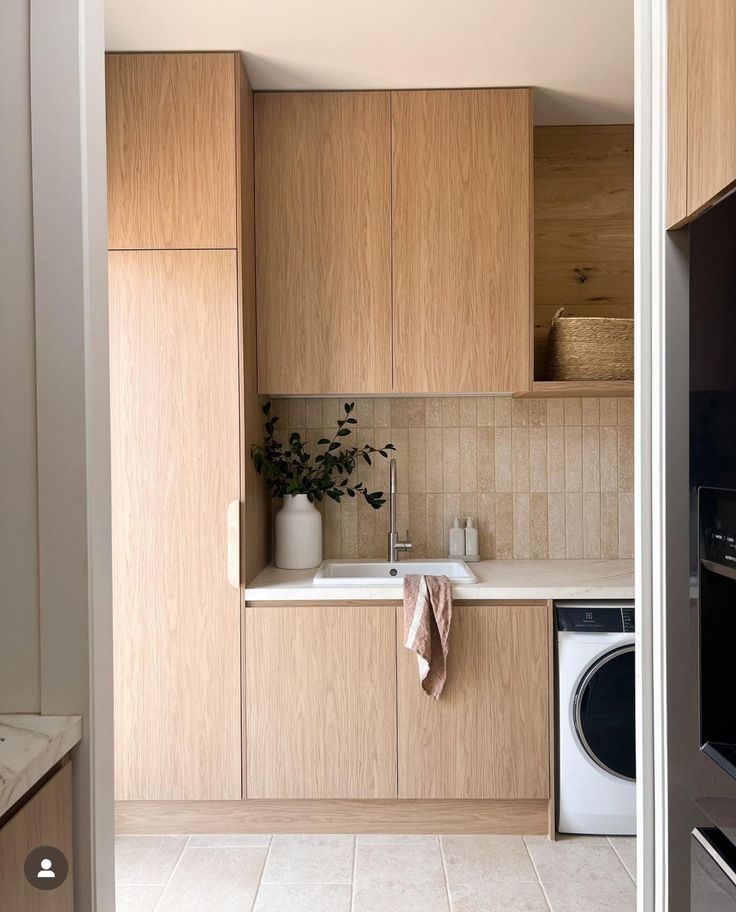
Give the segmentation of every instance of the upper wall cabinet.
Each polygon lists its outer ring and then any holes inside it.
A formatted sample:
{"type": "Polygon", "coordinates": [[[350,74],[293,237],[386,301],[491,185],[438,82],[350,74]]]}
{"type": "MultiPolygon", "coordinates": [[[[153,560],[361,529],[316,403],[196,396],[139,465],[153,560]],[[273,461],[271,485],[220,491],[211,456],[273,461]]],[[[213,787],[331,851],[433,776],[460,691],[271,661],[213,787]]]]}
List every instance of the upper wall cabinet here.
{"type": "Polygon", "coordinates": [[[489,90],[410,91],[392,92],[393,148],[393,321],[394,391],[405,393],[519,392],[529,388],[532,373],[531,352],[532,100],[530,89],[493,89],[489,90]]]}
{"type": "Polygon", "coordinates": [[[668,0],[668,225],[673,228],[688,221],[719,199],[736,181],[736,4],[731,0],[668,0]]]}
{"type": "Polygon", "coordinates": [[[531,341],[532,97],[529,89],[435,91],[280,93],[256,94],[256,212],[259,391],[268,394],[522,392],[531,382],[531,341]]]}
{"type": "Polygon", "coordinates": [[[274,394],[380,393],[391,391],[390,162],[390,94],[381,92],[258,93],[255,98],[256,138],[256,216],[259,391],[274,394]]]}
{"type": "Polygon", "coordinates": [[[236,146],[233,133],[233,117],[236,72],[234,54],[113,54],[106,57],[109,249],[144,249],[236,248],[236,146]]]}

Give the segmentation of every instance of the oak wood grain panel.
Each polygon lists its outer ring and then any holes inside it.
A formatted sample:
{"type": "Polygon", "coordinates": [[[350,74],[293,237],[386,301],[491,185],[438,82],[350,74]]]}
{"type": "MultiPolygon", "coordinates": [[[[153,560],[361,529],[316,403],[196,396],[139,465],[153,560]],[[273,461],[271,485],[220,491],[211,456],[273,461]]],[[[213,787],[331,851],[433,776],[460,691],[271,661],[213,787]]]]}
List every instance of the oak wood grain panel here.
{"type": "Polygon", "coordinates": [[[0,831],[0,909],[9,912],[70,912],[74,909],[72,801],[72,763],[66,763],[8,822],[0,831]],[[69,874],[62,885],[53,890],[41,891],[30,884],[24,876],[24,864],[27,856],[33,849],[45,845],[50,845],[61,850],[69,862],[69,874]]]}
{"type": "Polygon", "coordinates": [[[390,168],[389,94],[381,92],[257,93],[256,97],[256,191],[259,390],[269,394],[379,393],[391,391],[390,168]]]}
{"type": "Polygon", "coordinates": [[[687,9],[689,0],[668,0],[667,7],[667,210],[668,227],[675,227],[687,217],[687,187],[688,121],[687,101],[688,91],[688,68],[687,9]]]}
{"type": "Polygon", "coordinates": [[[606,398],[615,397],[632,397],[634,393],[634,381],[534,381],[530,395],[534,397],[602,397],[606,398]]]}
{"type": "Polygon", "coordinates": [[[531,170],[531,91],[526,89],[411,91],[392,92],[393,157],[394,392],[446,393],[519,391],[528,388],[530,377],[531,170]]]}
{"type": "Polygon", "coordinates": [[[240,798],[240,597],[227,581],[227,503],[237,498],[240,483],[237,318],[237,264],[235,251],[118,251],[109,254],[112,469],[112,533],[115,669],[115,744],[117,797],[124,799],[209,799],[240,798]]]}
{"type": "Polygon", "coordinates": [[[535,192],[534,265],[534,359],[536,380],[544,380],[549,326],[557,310],[563,306],[570,315],[633,317],[633,129],[630,125],[592,126],[536,127],[534,131],[534,188],[535,192]]]}
{"type": "Polygon", "coordinates": [[[264,434],[263,419],[258,396],[256,322],[254,159],[254,95],[240,54],[236,58],[236,82],[238,103],[236,109],[238,194],[238,256],[240,377],[241,419],[240,423],[242,520],[241,527],[243,582],[249,583],[268,564],[270,523],[269,500],[263,481],[256,472],[250,455],[252,444],[262,442],[264,434]]]}
{"type": "Polygon", "coordinates": [[[194,53],[154,54],[108,54],[106,61],[108,177],[108,246],[113,249],[235,248],[236,240],[235,55],[194,53]]]}
{"type": "Polygon", "coordinates": [[[245,672],[247,783],[247,798],[396,798],[396,746],[395,609],[384,604],[348,608],[338,604],[313,604],[294,607],[246,607],[245,612],[245,672]]]}
{"type": "Polygon", "coordinates": [[[714,201],[736,181],[736,4],[731,0],[688,0],[687,21],[688,60],[687,67],[687,133],[688,137],[687,160],[687,214],[693,216],[714,201]]]}
{"type": "MultiPolygon", "coordinates": [[[[437,703],[425,696],[419,685],[416,656],[404,648],[399,637],[398,686],[399,798],[513,799],[550,799],[549,763],[548,612],[546,602],[535,605],[457,606],[452,617],[447,683],[437,703]]],[[[402,609],[397,610],[399,633],[403,633],[402,609]]]]}
{"type": "Polygon", "coordinates": [[[543,800],[513,801],[427,800],[246,800],[242,801],[194,802],[116,802],[116,830],[117,834],[216,833],[323,833],[496,834],[541,835],[547,833],[549,801],[543,800]]]}

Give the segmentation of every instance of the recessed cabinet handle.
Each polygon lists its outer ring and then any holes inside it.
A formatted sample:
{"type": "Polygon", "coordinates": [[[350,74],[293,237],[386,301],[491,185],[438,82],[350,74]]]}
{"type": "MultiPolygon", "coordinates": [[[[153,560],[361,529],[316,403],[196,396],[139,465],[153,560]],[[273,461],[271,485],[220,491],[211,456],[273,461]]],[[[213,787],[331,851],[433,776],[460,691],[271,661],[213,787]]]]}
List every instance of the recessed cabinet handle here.
{"type": "Polygon", "coordinates": [[[240,588],[241,583],[240,560],[241,547],[240,540],[240,501],[234,500],[229,503],[227,509],[227,576],[229,584],[235,588],[240,588]]]}

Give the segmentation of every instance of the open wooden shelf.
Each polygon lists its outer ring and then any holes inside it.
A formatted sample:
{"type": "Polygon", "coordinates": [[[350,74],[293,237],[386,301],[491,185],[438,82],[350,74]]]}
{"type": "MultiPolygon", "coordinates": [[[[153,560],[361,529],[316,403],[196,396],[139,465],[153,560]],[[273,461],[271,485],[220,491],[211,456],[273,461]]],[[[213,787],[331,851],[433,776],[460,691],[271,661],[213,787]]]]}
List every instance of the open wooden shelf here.
{"type": "Polygon", "coordinates": [[[520,396],[551,397],[620,397],[633,396],[634,390],[634,381],[533,381],[531,392],[520,394],[520,396]]]}

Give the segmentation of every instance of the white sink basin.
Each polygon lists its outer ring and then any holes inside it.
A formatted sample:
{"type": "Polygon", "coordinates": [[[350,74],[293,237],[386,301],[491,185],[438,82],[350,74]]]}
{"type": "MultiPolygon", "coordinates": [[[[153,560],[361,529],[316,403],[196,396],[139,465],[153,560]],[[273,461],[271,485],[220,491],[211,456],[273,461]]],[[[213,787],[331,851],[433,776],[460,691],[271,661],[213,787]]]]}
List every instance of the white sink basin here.
{"type": "Polygon", "coordinates": [[[366,561],[330,560],[322,563],[314,577],[314,585],[319,586],[358,585],[382,585],[397,586],[402,585],[405,576],[418,574],[425,575],[446,575],[452,583],[463,583],[468,584],[477,582],[477,578],[463,560],[407,560],[394,563],[371,560],[366,561]]]}

